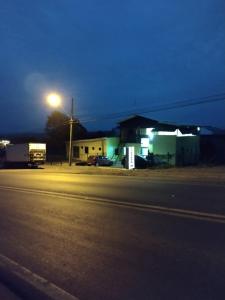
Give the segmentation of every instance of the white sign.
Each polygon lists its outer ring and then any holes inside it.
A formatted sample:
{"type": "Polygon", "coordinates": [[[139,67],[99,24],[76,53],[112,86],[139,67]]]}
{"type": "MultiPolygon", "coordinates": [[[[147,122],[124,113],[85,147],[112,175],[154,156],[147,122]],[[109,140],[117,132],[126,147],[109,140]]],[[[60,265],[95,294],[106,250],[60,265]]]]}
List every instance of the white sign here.
{"type": "Polygon", "coordinates": [[[46,150],[46,144],[44,143],[29,143],[29,150],[46,150]]]}
{"type": "Polygon", "coordinates": [[[135,147],[132,146],[128,147],[128,169],[134,169],[135,167],[135,161],[134,148],[135,147]]]}

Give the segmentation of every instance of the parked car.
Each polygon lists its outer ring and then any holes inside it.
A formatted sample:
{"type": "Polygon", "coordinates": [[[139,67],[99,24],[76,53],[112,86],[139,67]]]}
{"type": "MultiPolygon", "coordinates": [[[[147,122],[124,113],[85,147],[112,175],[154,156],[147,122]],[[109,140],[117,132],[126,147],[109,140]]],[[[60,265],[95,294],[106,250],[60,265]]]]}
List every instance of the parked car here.
{"type": "MultiPolygon", "coordinates": [[[[144,169],[150,166],[150,162],[148,160],[141,156],[137,155],[135,155],[135,168],[138,169],[144,169]]],[[[125,168],[126,164],[126,157],[124,157],[121,162],[121,163],[125,168]]]]}
{"type": "MultiPolygon", "coordinates": [[[[145,158],[139,155],[135,155],[135,168],[138,169],[142,169],[154,167],[164,167],[168,166],[168,163],[162,160],[157,156],[151,155],[145,158]]],[[[126,157],[124,157],[121,162],[124,167],[126,166],[126,157]]]]}
{"type": "Polygon", "coordinates": [[[113,161],[109,159],[105,156],[89,156],[87,161],[87,165],[104,166],[109,166],[113,165],[113,161]]]}

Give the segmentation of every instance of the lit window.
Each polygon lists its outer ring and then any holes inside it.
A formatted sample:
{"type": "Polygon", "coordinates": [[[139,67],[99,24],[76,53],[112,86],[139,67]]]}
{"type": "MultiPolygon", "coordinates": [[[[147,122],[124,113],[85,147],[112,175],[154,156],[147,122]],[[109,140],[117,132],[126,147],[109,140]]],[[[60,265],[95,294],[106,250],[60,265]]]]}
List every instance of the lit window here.
{"type": "Polygon", "coordinates": [[[149,137],[149,140],[152,141],[154,137],[154,133],[151,131],[155,128],[146,128],[146,133],[149,137]]]}
{"type": "Polygon", "coordinates": [[[141,153],[143,156],[147,156],[148,154],[148,148],[141,148],[141,153]]]}
{"type": "Polygon", "coordinates": [[[149,138],[141,138],[141,147],[148,147],[149,145],[149,138]]]}

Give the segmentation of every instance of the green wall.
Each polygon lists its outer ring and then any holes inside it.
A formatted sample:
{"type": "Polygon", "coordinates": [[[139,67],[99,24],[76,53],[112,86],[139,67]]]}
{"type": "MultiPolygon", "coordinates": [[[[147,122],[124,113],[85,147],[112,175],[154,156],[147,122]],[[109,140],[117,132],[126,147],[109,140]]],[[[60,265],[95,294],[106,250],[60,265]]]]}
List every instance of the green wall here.
{"type": "Polygon", "coordinates": [[[116,150],[119,146],[119,138],[117,137],[109,137],[105,140],[106,148],[106,156],[110,159],[114,159],[115,157],[115,148],[116,150]]]}
{"type": "Polygon", "coordinates": [[[155,135],[153,141],[152,140],[153,149],[153,153],[158,156],[163,160],[167,161],[169,164],[174,165],[175,165],[176,161],[176,136],[159,135],[155,135]],[[168,162],[168,153],[170,154],[170,158],[168,162]]]}

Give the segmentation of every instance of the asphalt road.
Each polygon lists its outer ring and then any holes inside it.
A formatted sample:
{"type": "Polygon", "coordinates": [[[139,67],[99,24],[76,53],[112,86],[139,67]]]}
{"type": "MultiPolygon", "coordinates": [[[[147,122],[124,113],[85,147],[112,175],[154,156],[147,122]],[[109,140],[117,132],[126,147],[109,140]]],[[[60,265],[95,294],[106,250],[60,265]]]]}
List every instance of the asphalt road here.
{"type": "Polygon", "coordinates": [[[225,274],[225,186],[210,184],[164,182],[159,180],[143,179],[125,177],[63,174],[59,173],[46,173],[41,170],[0,171],[0,253],[14,260],[72,294],[83,300],[90,299],[190,299],[225,299],[225,274]]]}

